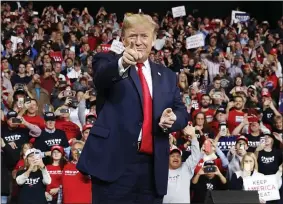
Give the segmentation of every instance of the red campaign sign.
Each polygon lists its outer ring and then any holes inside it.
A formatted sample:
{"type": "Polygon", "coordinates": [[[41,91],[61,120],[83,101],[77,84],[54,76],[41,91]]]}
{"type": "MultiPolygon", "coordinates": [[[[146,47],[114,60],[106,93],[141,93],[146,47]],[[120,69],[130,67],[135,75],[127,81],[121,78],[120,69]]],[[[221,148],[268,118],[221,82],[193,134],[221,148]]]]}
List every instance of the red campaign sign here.
{"type": "Polygon", "coordinates": [[[63,61],[63,57],[61,51],[58,51],[54,52],[50,52],[50,54],[49,54],[51,58],[54,58],[52,59],[56,62],[62,62],[63,61]]]}
{"type": "Polygon", "coordinates": [[[110,50],[111,45],[109,44],[101,44],[102,52],[109,52],[110,50]]]}

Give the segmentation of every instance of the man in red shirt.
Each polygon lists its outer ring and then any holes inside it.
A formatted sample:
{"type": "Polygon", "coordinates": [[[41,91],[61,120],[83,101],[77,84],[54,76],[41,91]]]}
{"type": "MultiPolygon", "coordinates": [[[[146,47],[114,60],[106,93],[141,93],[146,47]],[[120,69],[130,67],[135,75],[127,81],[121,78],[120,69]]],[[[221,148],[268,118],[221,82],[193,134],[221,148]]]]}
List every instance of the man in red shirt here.
{"type": "Polygon", "coordinates": [[[70,111],[68,107],[66,106],[62,106],[56,110],[55,114],[59,116],[59,119],[56,120],[56,129],[59,129],[65,132],[68,140],[69,141],[74,138],[76,138],[80,136],[81,134],[80,129],[78,125],[70,121],[70,111]]]}
{"type": "Polygon", "coordinates": [[[46,128],[45,127],[45,123],[43,118],[38,115],[37,116],[38,108],[38,104],[36,100],[37,99],[31,99],[29,104],[26,106],[28,107],[24,106],[25,110],[26,108],[26,113],[23,117],[26,121],[32,124],[36,125],[42,129],[46,128]]]}
{"type": "Polygon", "coordinates": [[[244,98],[241,96],[235,96],[234,99],[234,101],[229,102],[227,106],[226,111],[228,115],[228,119],[227,123],[230,133],[243,121],[245,113],[243,112],[244,104],[244,98]]]}
{"type": "Polygon", "coordinates": [[[196,110],[192,113],[192,118],[194,118],[195,117],[197,113],[201,112],[205,113],[207,122],[210,123],[213,121],[213,117],[215,112],[214,110],[209,108],[209,106],[211,103],[211,99],[209,95],[207,94],[205,94],[201,96],[201,108],[196,110]]]}
{"type": "Polygon", "coordinates": [[[86,176],[82,174],[77,170],[76,165],[84,145],[84,142],[80,141],[74,141],[71,150],[73,160],[64,167],[62,180],[63,188],[63,204],[78,203],[84,203],[88,204],[92,203],[92,201],[91,180],[89,176],[86,176]]]}

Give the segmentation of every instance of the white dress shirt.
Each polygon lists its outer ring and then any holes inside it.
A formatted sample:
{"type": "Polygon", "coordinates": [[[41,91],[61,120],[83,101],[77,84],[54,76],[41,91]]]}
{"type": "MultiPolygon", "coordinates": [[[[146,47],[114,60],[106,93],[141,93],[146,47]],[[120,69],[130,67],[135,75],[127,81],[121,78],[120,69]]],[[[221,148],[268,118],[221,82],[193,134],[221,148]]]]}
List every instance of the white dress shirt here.
{"type": "MultiPolygon", "coordinates": [[[[144,64],[142,68],[142,71],[148,85],[151,97],[153,96],[152,93],[153,93],[152,84],[151,68],[148,60],[147,60],[142,64],[144,64]]],[[[120,58],[118,62],[118,68],[120,77],[121,76],[129,69],[129,67],[125,68],[123,67],[122,62],[122,58],[120,58]]],[[[138,141],[141,141],[142,135],[142,131],[141,129],[139,136],[138,141]]],[[[135,67],[138,72],[138,68],[136,65],[135,67]]]]}

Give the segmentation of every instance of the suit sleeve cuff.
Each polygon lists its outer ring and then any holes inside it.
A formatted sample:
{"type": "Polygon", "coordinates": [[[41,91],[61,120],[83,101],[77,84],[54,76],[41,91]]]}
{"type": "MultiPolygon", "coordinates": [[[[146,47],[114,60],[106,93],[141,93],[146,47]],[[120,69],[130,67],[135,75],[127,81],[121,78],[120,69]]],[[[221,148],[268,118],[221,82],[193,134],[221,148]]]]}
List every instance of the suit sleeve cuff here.
{"type": "Polygon", "coordinates": [[[118,61],[118,71],[120,76],[124,76],[122,75],[127,71],[130,66],[129,66],[125,68],[123,67],[122,62],[122,56],[118,61]]]}

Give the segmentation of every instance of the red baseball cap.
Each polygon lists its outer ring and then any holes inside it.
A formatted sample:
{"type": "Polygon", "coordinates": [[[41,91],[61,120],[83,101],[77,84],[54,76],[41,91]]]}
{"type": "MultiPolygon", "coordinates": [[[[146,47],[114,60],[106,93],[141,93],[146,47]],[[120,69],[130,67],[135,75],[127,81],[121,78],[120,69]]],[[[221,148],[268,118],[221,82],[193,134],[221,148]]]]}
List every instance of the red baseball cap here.
{"type": "Polygon", "coordinates": [[[243,135],[239,136],[236,140],[236,144],[239,140],[244,140],[248,145],[248,139],[244,136],[243,135]]]}
{"type": "Polygon", "coordinates": [[[54,146],[52,146],[51,151],[52,152],[55,150],[57,150],[61,152],[63,155],[64,153],[64,148],[62,146],[56,145],[54,146]]]}
{"type": "Polygon", "coordinates": [[[170,149],[170,154],[175,153],[173,152],[178,152],[182,157],[182,150],[178,149],[180,148],[175,147],[175,148],[170,149]]]}
{"type": "Polygon", "coordinates": [[[259,122],[259,118],[255,116],[250,116],[249,115],[248,120],[250,123],[257,122],[258,123],[259,122]]]}
{"type": "Polygon", "coordinates": [[[82,131],[83,132],[88,129],[91,129],[93,125],[94,124],[86,124],[88,125],[84,125],[82,131]]]}
{"type": "Polygon", "coordinates": [[[272,48],[270,51],[271,56],[272,55],[276,55],[277,53],[277,49],[276,48],[272,48]]]}

